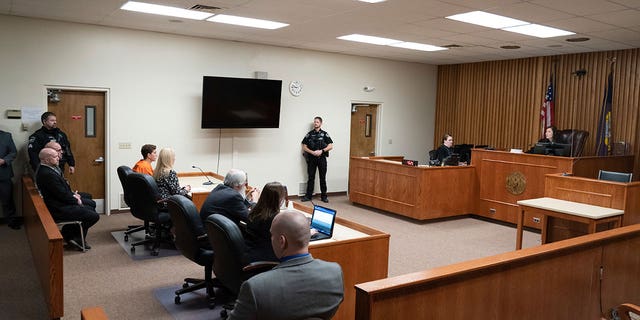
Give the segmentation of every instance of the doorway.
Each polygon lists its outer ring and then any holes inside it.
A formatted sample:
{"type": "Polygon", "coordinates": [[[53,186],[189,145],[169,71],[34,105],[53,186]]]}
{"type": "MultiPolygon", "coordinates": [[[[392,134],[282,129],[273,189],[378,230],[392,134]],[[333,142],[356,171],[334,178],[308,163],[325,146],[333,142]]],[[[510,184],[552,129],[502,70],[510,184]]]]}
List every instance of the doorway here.
{"type": "Polygon", "coordinates": [[[106,93],[102,91],[86,91],[70,89],[58,89],[48,88],[48,92],[52,90],[58,95],[56,99],[47,98],[47,110],[56,114],[58,127],[68,136],[75,161],[75,173],[70,175],[67,166],[65,175],[72,189],[90,193],[97,204],[96,211],[100,213],[105,213],[105,181],[106,177],[105,140],[105,101],[106,93]]]}
{"type": "Polygon", "coordinates": [[[377,134],[377,116],[380,104],[355,103],[351,103],[351,118],[350,141],[350,156],[362,157],[367,156],[376,156],[377,134]]]}

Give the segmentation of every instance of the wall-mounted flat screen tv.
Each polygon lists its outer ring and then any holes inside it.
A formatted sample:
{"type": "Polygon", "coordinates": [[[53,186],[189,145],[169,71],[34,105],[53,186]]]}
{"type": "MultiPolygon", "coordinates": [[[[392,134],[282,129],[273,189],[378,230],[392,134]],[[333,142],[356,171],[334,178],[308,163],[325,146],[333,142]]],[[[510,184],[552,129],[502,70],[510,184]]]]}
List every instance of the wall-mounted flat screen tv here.
{"type": "Polygon", "coordinates": [[[210,76],[203,76],[202,105],[202,128],[278,128],[279,124],[282,84],[281,80],[237,78],[210,76]]]}

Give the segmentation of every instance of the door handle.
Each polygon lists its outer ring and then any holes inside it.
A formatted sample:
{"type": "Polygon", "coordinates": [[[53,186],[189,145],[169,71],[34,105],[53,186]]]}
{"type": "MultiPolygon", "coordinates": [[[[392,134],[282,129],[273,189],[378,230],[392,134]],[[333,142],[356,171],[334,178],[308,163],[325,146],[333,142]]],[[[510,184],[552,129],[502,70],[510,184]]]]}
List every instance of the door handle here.
{"type": "Polygon", "coordinates": [[[101,156],[94,160],[95,163],[102,163],[104,162],[104,158],[101,156]]]}

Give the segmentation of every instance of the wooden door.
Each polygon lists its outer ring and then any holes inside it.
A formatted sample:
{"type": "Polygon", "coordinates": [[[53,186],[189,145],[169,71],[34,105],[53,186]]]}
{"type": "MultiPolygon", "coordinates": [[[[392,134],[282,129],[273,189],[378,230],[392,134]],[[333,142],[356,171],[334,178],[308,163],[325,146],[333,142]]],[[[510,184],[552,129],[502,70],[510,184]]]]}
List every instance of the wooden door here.
{"type": "Polygon", "coordinates": [[[105,115],[105,92],[62,90],[59,95],[60,102],[48,102],[48,110],[56,114],[58,127],[67,134],[75,160],[75,171],[73,175],[69,174],[67,165],[65,176],[69,181],[72,189],[92,194],[98,205],[97,212],[104,212],[105,186],[105,115]]]}
{"type": "Polygon", "coordinates": [[[359,157],[364,156],[376,156],[376,139],[377,113],[378,105],[374,104],[352,104],[351,122],[350,155],[359,157]]]}

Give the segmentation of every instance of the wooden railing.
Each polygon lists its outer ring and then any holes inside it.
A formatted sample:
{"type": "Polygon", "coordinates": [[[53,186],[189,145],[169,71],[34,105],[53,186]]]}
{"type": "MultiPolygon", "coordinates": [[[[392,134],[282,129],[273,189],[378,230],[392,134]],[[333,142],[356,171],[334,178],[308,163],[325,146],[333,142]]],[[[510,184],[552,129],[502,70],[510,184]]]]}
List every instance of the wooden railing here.
{"type": "Polygon", "coordinates": [[[356,285],[356,319],[584,319],[600,319],[602,315],[610,314],[611,309],[623,303],[640,303],[640,254],[640,224],[620,228],[521,250],[437,268],[356,285]]]}
{"type": "Polygon", "coordinates": [[[58,319],[64,316],[63,293],[63,238],[43,200],[39,194],[31,177],[27,176],[23,176],[22,181],[22,208],[27,236],[31,248],[34,264],[41,283],[50,319],[58,319]]]}

